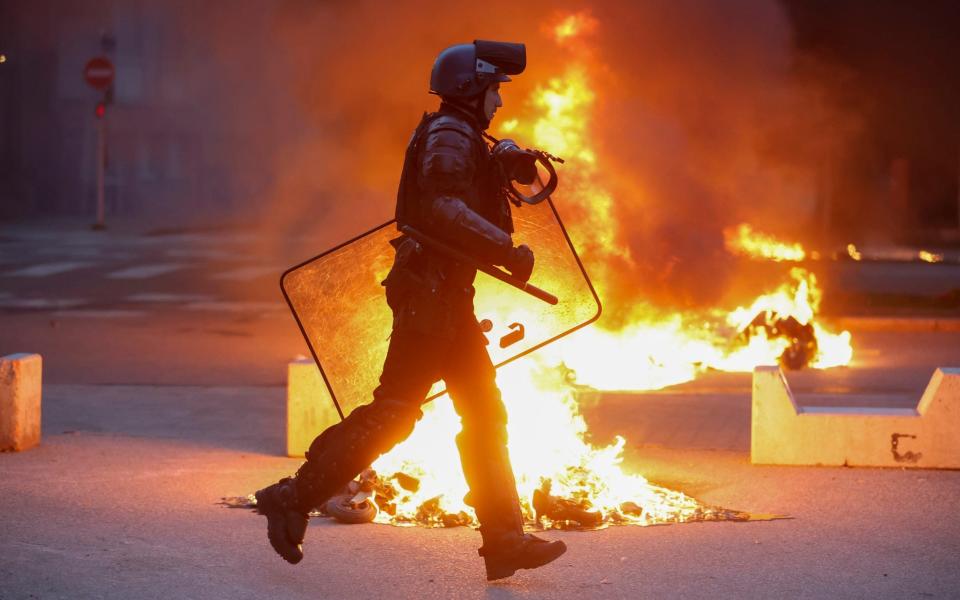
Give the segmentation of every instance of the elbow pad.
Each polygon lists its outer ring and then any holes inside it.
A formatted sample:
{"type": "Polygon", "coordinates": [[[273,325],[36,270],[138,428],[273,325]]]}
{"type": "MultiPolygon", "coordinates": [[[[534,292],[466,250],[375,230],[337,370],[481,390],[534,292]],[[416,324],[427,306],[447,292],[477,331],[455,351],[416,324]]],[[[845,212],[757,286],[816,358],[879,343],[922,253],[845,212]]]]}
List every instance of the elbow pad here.
{"type": "Polygon", "coordinates": [[[469,208],[461,199],[448,196],[439,196],[433,203],[433,215],[436,229],[442,232],[443,237],[449,239],[468,252],[484,261],[497,265],[507,265],[513,246],[511,236],[469,208]]]}

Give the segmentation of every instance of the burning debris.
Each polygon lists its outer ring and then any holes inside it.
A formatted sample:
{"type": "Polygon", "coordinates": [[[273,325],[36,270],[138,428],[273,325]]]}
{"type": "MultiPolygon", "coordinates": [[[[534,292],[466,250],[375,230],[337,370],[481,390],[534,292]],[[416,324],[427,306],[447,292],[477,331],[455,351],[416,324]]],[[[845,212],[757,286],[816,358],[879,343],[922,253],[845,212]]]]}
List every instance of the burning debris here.
{"type": "Polygon", "coordinates": [[[796,262],[803,261],[807,255],[802,246],[797,243],[788,243],[781,241],[770,235],[755,231],[752,226],[746,223],[742,223],[735,228],[728,228],[724,230],[725,247],[731,254],[746,256],[750,258],[766,260],[796,262]]]}
{"type": "MultiPolygon", "coordinates": [[[[569,497],[551,495],[552,481],[545,478],[534,492],[530,503],[522,502],[528,529],[596,530],[612,525],[654,525],[674,523],[716,521],[751,521],[790,518],[782,515],[756,514],[700,504],[680,493],[656,486],[651,486],[657,502],[655,515],[650,515],[640,503],[626,500],[613,510],[603,511],[596,509],[587,495],[579,494],[569,497]],[[663,507],[671,503],[675,505],[675,511],[664,511],[663,507]],[[682,508],[675,504],[678,497],[684,500],[682,508]]],[[[388,477],[379,477],[373,469],[368,469],[322,506],[309,514],[313,517],[329,517],[346,524],[362,524],[376,521],[397,525],[413,525],[432,528],[473,527],[478,524],[472,513],[465,510],[452,512],[441,507],[442,496],[434,496],[421,503],[411,517],[399,513],[395,500],[402,494],[396,487],[402,485],[418,486],[416,478],[401,472],[388,477]],[[386,519],[377,517],[388,515],[386,519]]],[[[252,494],[244,497],[223,497],[219,504],[229,508],[256,509],[256,499],[252,494]]]]}
{"type": "Polygon", "coordinates": [[[795,317],[791,315],[784,317],[773,311],[763,311],[756,316],[746,328],[740,332],[740,337],[748,344],[751,337],[762,332],[767,340],[779,338],[787,339],[788,345],[778,359],[779,363],[786,368],[792,370],[799,370],[809,365],[816,357],[818,353],[818,345],[814,327],[808,323],[802,323],[795,317]]]}
{"type": "MultiPolygon", "coordinates": [[[[582,498],[578,500],[553,496],[550,494],[552,483],[550,479],[545,479],[540,488],[536,489],[533,494],[532,503],[538,525],[546,521],[565,529],[575,526],[577,528],[599,527],[604,521],[603,515],[599,511],[591,510],[592,506],[588,498],[582,498]]],[[[637,516],[642,515],[642,508],[635,504],[630,503],[637,508],[637,516]]]]}

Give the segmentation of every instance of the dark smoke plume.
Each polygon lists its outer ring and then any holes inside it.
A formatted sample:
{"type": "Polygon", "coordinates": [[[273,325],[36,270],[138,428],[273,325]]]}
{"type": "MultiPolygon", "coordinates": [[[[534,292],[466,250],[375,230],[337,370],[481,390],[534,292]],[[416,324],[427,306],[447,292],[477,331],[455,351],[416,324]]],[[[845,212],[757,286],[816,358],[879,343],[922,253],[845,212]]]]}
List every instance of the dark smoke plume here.
{"type": "Polygon", "coordinates": [[[584,7],[575,2],[407,2],[282,0],[274,2],[143,3],[143,11],[167,20],[169,33],[180,41],[180,58],[171,64],[187,83],[197,125],[244,131],[235,148],[220,148],[226,157],[242,149],[244,158],[221,175],[241,183],[249,198],[237,202],[232,219],[254,222],[265,240],[257,252],[292,264],[390,218],[404,147],[423,110],[434,110],[438,100],[427,94],[430,66],[442,47],[478,38],[524,41],[528,47],[528,70],[504,89],[506,106],[499,118],[534,118],[527,100],[533,90],[577,61],[584,62],[596,95],[591,128],[597,152],[598,182],[613,195],[618,242],[628,248],[633,262],[613,260],[590,245],[595,232],[577,230],[575,217],[591,207],[557,195],[588,268],[598,274],[610,324],[649,304],[671,309],[716,306],[719,301],[764,291],[763,281],[736,268],[723,248],[723,227],[745,221],[774,234],[804,240],[817,197],[817,174],[825,158],[840,152],[854,122],[839,118],[818,83],[794,76],[798,56],[792,46],[789,21],[778,3],[768,0],[734,0],[722,2],[593,3],[589,11],[597,26],[574,47],[561,47],[553,40],[550,25],[584,7]]]}

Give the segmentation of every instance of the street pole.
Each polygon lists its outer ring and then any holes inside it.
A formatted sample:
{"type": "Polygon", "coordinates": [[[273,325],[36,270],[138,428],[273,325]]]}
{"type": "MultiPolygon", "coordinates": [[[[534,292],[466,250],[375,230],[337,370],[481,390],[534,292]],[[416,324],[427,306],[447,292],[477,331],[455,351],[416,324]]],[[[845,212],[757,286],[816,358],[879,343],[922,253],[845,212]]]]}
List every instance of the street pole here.
{"type": "Polygon", "coordinates": [[[104,192],[105,176],[105,111],[101,114],[98,109],[97,116],[97,140],[96,171],[97,216],[97,220],[93,227],[94,229],[99,230],[105,229],[105,196],[104,192]]]}
{"type": "Polygon", "coordinates": [[[112,100],[112,87],[115,72],[112,62],[103,55],[89,60],[84,67],[84,78],[89,85],[102,94],[100,101],[96,105],[95,112],[97,136],[96,171],[97,219],[91,227],[95,230],[105,230],[105,199],[104,194],[106,159],[106,138],[105,123],[106,107],[112,100]]]}

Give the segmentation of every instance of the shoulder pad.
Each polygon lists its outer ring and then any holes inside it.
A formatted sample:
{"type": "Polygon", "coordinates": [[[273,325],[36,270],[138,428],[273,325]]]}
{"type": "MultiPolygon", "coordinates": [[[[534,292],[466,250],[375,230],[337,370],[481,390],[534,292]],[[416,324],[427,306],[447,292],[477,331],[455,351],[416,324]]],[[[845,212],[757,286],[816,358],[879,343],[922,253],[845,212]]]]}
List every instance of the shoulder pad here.
{"type": "Polygon", "coordinates": [[[427,129],[421,159],[421,180],[426,189],[441,190],[451,190],[463,187],[469,184],[476,171],[477,144],[482,142],[475,130],[466,122],[449,115],[441,115],[430,123],[427,129]]]}
{"type": "Polygon", "coordinates": [[[479,133],[465,120],[449,114],[442,114],[431,121],[427,129],[427,134],[443,130],[456,131],[467,137],[478,141],[481,139],[479,133]]]}

